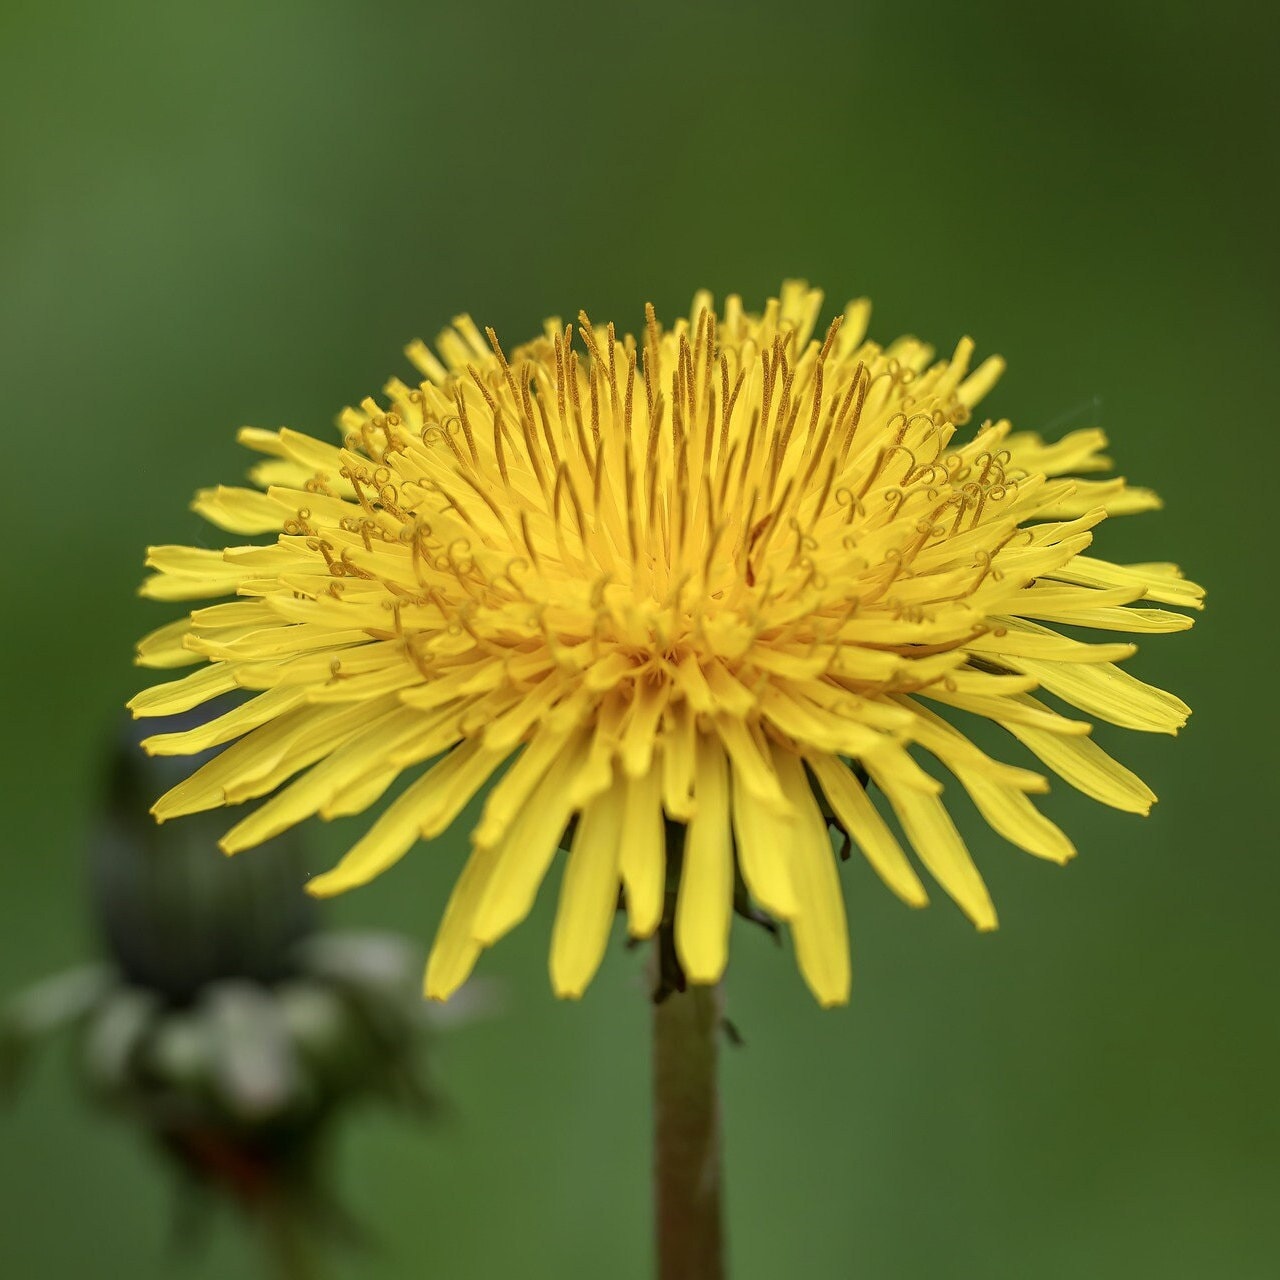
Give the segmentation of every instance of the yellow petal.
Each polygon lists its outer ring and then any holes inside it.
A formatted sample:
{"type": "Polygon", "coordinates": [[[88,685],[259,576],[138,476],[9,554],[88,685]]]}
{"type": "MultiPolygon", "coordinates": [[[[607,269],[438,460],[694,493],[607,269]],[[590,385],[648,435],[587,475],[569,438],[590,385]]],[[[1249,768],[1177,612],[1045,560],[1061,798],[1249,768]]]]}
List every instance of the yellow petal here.
{"type": "Polygon", "coordinates": [[[353,731],[349,718],[330,709],[303,707],[289,711],[240,738],[162,796],[150,810],[159,821],[202,811],[267,793],[280,783],[315,762],[351,736],[353,731]]]}
{"type": "Polygon", "coordinates": [[[522,740],[524,736],[567,690],[563,680],[553,676],[545,680],[532,691],[526,694],[507,711],[493,719],[485,728],[486,743],[493,749],[509,752],[522,740]]]}
{"type": "Polygon", "coordinates": [[[902,787],[879,772],[874,761],[868,760],[865,765],[887,797],[922,863],[977,927],[982,930],[994,929],[997,924],[996,913],[988,891],[943,802],[936,796],[902,787]]]}
{"type": "Polygon", "coordinates": [[[424,979],[425,996],[434,1000],[447,1000],[469,976],[481,951],[481,944],[473,937],[472,924],[478,903],[494,879],[494,871],[500,856],[499,848],[476,848],[472,853],[453,889],[429,956],[424,979]]]}
{"type": "Polygon", "coordinates": [[[364,725],[305,774],[229,830],[218,843],[225,853],[236,853],[257,845],[318,812],[333,791],[379,767],[393,747],[417,729],[418,715],[409,708],[396,707],[364,725]]]}
{"type": "Polygon", "coordinates": [[[234,690],[237,686],[230,667],[224,664],[211,664],[183,678],[143,690],[131,699],[127,706],[136,718],[162,716],[187,711],[213,698],[234,690]]]}
{"type": "Polygon", "coordinates": [[[968,768],[955,768],[956,775],[990,826],[1016,846],[1034,855],[1062,864],[1074,857],[1076,851],[1070,839],[1053,823],[1041,813],[1022,791],[968,768]]]}
{"type": "Polygon", "coordinates": [[[1018,791],[1042,793],[1048,790],[1048,784],[1043,776],[1032,771],[1003,763],[988,756],[952,725],[930,711],[915,698],[897,697],[896,701],[905,706],[910,706],[917,718],[911,733],[913,740],[926,748],[954,772],[967,767],[1018,791]]]}
{"type": "Polygon", "coordinates": [[[1013,458],[1013,465],[1029,472],[1039,472],[1052,476],[1107,470],[1111,465],[1110,459],[1099,454],[1108,445],[1105,433],[1099,428],[1082,428],[1070,432],[1053,443],[1047,443],[1035,432],[1013,432],[1007,436],[1004,443],[1013,458]]]}
{"type": "Polygon", "coordinates": [[[928,903],[926,891],[895,838],[857,778],[845,764],[834,756],[814,752],[806,758],[836,816],[846,831],[888,887],[910,905],[920,907],[928,903]]]}
{"type": "Polygon", "coordinates": [[[1086,644],[1057,634],[1034,624],[1009,617],[995,617],[991,619],[992,631],[967,641],[964,648],[973,653],[1036,659],[1048,661],[1083,663],[1089,662],[1110,663],[1132,656],[1136,646],[1126,643],[1086,644]]]}
{"type": "MultiPolygon", "coordinates": [[[[306,700],[314,704],[337,703],[358,703],[365,704],[388,693],[403,691],[411,691],[419,685],[422,677],[410,663],[388,661],[385,665],[362,674],[349,674],[305,690],[306,700]]],[[[409,701],[402,693],[402,701],[409,701]]]]}
{"type": "Polygon", "coordinates": [[[956,392],[957,399],[963,404],[970,407],[974,406],[990,392],[1005,370],[1005,362],[1001,357],[993,356],[988,358],[961,383],[956,392]]]}
{"type": "Polygon", "coordinates": [[[1005,726],[1050,768],[1071,785],[1100,802],[1124,811],[1147,814],[1157,797],[1137,776],[1113,759],[1092,739],[1059,736],[1022,723],[1006,722],[1005,726]]]}
{"type": "Polygon", "coordinates": [[[222,551],[167,545],[148,548],[147,565],[160,571],[144,580],[139,593],[152,599],[173,601],[214,597],[234,593],[246,574],[243,568],[226,562],[222,551]]]}
{"type": "Polygon", "coordinates": [[[502,760],[502,756],[486,750],[477,738],[462,744],[425,772],[398,797],[332,870],[312,878],[305,887],[312,896],[329,897],[368,882],[397,862],[419,838],[430,838],[446,829],[502,760]]]}
{"type": "Polygon", "coordinates": [[[646,776],[649,772],[658,735],[658,727],[667,703],[669,688],[665,682],[646,679],[638,680],[631,714],[623,732],[621,759],[624,772],[631,778],[646,776]]]}
{"type": "Polygon", "coordinates": [[[222,529],[242,535],[253,535],[280,531],[289,511],[259,490],[236,487],[219,486],[199,491],[192,504],[192,509],[222,529]]]}
{"type": "Polygon", "coordinates": [[[1075,607],[1054,611],[1043,608],[1027,609],[1026,616],[1102,630],[1122,631],[1138,634],[1176,633],[1190,629],[1195,620],[1187,615],[1159,609],[1139,607],[1104,607],[1075,607]]]}
{"type": "MultiPolygon", "coordinates": [[[[736,760],[733,760],[732,811],[738,861],[748,891],[766,910],[787,920],[796,914],[797,902],[791,872],[792,857],[791,848],[794,842],[794,816],[783,817],[775,806],[768,805],[744,782],[736,760]]],[[[769,768],[773,772],[772,753],[767,760],[769,768]]]]}
{"type": "Polygon", "coordinates": [[[578,731],[576,727],[561,729],[541,728],[523,749],[512,765],[488,795],[480,821],[473,833],[473,842],[478,845],[494,845],[503,837],[525,805],[571,737],[578,731]]]}
{"type": "Polygon", "coordinates": [[[648,937],[656,930],[663,916],[665,901],[665,831],[661,800],[661,771],[656,765],[642,777],[625,779],[626,798],[619,850],[619,869],[625,887],[630,933],[634,938],[648,937]]]}
{"type": "Polygon", "coordinates": [[[686,828],[683,866],[677,900],[675,934],[677,954],[689,980],[700,985],[717,983],[726,965],[734,880],[729,808],[728,773],[724,752],[718,740],[700,733],[695,746],[695,786],[696,812],[686,828]]]}
{"type": "Polygon", "coordinates": [[[794,686],[784,687],[769,685],[761,693],[761,708],[770,723],[784,734],[809,746],[852,756],[860,756],[881,748],[883,735],[854,718],[858,714],[853,697],[846,696],[847,708],[842,711],[822,706],[800,695],[794,686]]]}
{"type": "Polygon", "coordinates": [[[1128,484],[1122,476],[1107,480],[1093,481],[1074,478],[1074,492],[1043,507],[1040,514],[1047,516],[1073,516],[1085,513],[1101,506],[1112,516],[1140,513],[1160,509],[1163,503],[1153,490],[1128,484]]]}
{"type": "Polygon", "coordinates": [[[662,781],[664,807],[668,815],[678,821],[689,821],[696,811],[696,802],[693,794],[695,762],[695,728],[693,715],[687,703],[682,701],[669,705],[662,740],[662,781]]]}
{"type": "Polygon", "coordinates": [[[579,998],[601,964],[618,902],[619,839],[621,832],[623,791],[615,785],[596,797],[583,811],[575,831],[561,889],[560,901],[552,936],[550,969],[554,990],[560,997],[579,998]]]}
{"type": "Polygon", "coordinates": [[[919,691],[919,697],[954,707],[998,722],[1007,727],[1018,724],[1061,736],[1087,736],[1092,729],[1088,722],[1070,720],[1021,694],[1011,694],[998,697],[976,696],[950,692],[943,685],[932,685],[919,691]]]}
{"type": "Polygon", "coordinates": [[[790,923],[801,973],[821,1005],[825,1007],[847,1003],[852,982],[846,914],[836,860],[825,821],[814,797],[799,757],[775,744],[771,750],[784,792],[796,812],[791,849],[791,877],[798,907],[790,923]]]}
{"type": "Polygon", "coordinates": [[[1012,767],[988,757],[949,723],[912,700],[918,719],[916,738],[952,771],[968,792],[979,810],[992,828],[1027,852],[1062,864],[1075,855],[1074,847],[1064,833],[1038,811],[1024,793],[1048,791],[1047,781],[1041,775],[1012,767]]]}
{"type": "Polygon", "coordinates": [[[1136,730],[1174,734],[1186,724],[1191,709],[1175,696],[1139,680],[1112,664],[1094,665],[1060,664],[1021,659],[1017,665],[1028,674],[1035,676],[1043,688],[1084,711],[1108,722],[1136,730]]]}
{"type": "Polygon", "coordinates": [[[252,698],[222,715],[212,718],[189,730],[150,736],[140,744],[148,754],[166,756],[195,754],[235,739],[295,708],[302,700],[302,691],[292,688],[270,690],[252,698]]]}
{"type": "Polygon", "coordinates": [[[560,840],[574,812],[567,790],[589,750],[589,731],[583,728],[575,732],[547,772],[543,784],[530,795],[525,806],[494,849],[497,856],[496,869],[481,900],[477,903],[471,926],[475,939],[489,946],[526,917],[559,846],[560,840]]]}
{"type": "Polygon", "coordinates": [[[1176,565],[1163,563],[1117,565],[1101,560],[1080,555],[1075,557],[1065,566],[1051,574],[1057,580],[1098,587],[1135,586],[1145,589],[1148,600],[1202,610],[1205,593],[1204,588],[1185,579],[1176,565]]]}
{"type": "Polygon", "coordinates": [[[363,813],[379,801],[404,770],[403,766],[395,763],[388,763],[346,784],[332,793],[319,810],[320,816],[327,821],[339,817],[363,813]]]}
{"type": "Polygon", "coordinates": [[[186,647],[184,641],[191,629],[191,621],[187,616],[151,632],[137,644],[136,661],[138,665],[158,669],[174,668],[192,665],[202,662],[203,658],[186,647]]]}
{"type": "Polygon", "coordinates": [[[746,722],[736,716],[722,715],[713,720],[713,726],[733,765],[735,788],[744,788],[766,807],[782,818],[790,812],[766,748],[759,739],[758,732],[753,732],[746,722]]]}

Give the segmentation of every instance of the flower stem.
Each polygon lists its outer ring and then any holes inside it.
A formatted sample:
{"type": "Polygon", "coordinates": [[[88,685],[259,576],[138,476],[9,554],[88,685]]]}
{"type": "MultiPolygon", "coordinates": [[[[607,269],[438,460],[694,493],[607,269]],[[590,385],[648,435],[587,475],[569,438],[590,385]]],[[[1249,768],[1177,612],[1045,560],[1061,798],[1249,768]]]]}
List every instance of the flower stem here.
{"type": "Polygon", "coordinates": [[[659,1280],[724,1280],[725,1271],[721,1197],[722,1181],[720,1119],[716,1067],[721,1001],[720,987],[690,986],[684,991],[673,991],[653,1005],[656,1247],[659,1280]]]}
{"type": "Polygon", "coordinates": [[[302,1224],[297,1218],[293,1206],[280,1198],[271,1198],[259,1208],[264,1248],[268,1263],[268,1274],[275,1280],[313,1280],[317,1273],[313,1267],[302,1224]]]}

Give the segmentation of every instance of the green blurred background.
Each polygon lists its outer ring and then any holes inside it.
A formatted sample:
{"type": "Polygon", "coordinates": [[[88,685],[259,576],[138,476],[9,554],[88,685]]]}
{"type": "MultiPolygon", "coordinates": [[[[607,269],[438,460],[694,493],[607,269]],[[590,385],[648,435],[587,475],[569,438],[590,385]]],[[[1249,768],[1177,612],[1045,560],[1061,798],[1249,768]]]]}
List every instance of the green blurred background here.
{"type": "MultiPolygon", "coordinates": [[[[909,913],[855,860],[845,870],[857,975],[852,1005],[822,1014],[767,938],[738,926],[729,985],[730,1012],[748,1041],[724,1061],[734,1275],[999,1278],[1274,1277],[1280,1251],[1275,971],[1274,686],[1254,656],[1273,647],[1273,375],[1277,338],[1275,12],[1253,4],[681,4],[677,5],[112,2],[5,6],[0,22],[0,355],[10,482],[4,627],[2,992],[90,953],[82,864],[104,731],[143,677],[130,666],[132,640],[170,614],[134,597],[144,544],[211,537],[185,506],[195,487],[238,478],[248,461],[231,437],[240,423],[326,432],[337,410],[409,370],[400,348],[465,308],[513,342],[577,307],[638,327],[645,299],[672,315],[699,285],[760,303],[786,274],[876,299],[875,336],[911,329],[945,346],[967,331],[1011,366],[989,407],[1051,434],[1097,421],[1112,433],[1121,470],[1165,495],[1167,510],[1102,529],[1101,552],[1118,560],[1173,559],[1210,588],[1210,609],[1189,635],[1151,638],[1132,669],[1183,694],[1197,712],[1180,741],[1098,731],[1163,797],[1145,823],[1057,789],[1048,804],[1083,852],[1061,871],[983,836],[973,842],[1001,909],[1001,932],[977,937],[948,903],[909,913]]],[[[431,1133],[373,1114],[347,1131],[339,1174],[350,1201],[383,1238],[381,1253],[333,1260],[334,1276],[637,1277],[648,1270],[647,1018],[638,957],[616,947],[581,1007],[554,1002],[544,972],[553,893],[481,967],[507,985],[506,1014],[450,1036],[438,1067],[457,1114],[431,1133]]],[[[167,1186],[139,1142],[75,1102],[64,1055],[53,1055],[0,1124],[0,1273],[21,1278],[173,1275],[167,1186]]],[[[334,919],[430,936],[463,853],[465,825],[333,909],[334,919]]],[[[250,1249],[225,1221],[182,1275],[250,1275],[250,1249]]],[[[311,829],[318,869],[360,824],[311,829]]]]}

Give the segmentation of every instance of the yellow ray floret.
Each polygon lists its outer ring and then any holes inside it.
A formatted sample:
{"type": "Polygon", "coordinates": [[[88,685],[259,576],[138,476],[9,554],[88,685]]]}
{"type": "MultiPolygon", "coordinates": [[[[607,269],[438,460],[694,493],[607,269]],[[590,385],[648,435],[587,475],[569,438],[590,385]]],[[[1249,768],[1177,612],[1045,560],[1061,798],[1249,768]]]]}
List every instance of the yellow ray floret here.
{"type": "Polygon", "coordinates": [[[311,815],[356,814],[379,800],[405,772],[412,778],[336,867],[309,882],[321,897],[363,884],[444,828],[493,779],[427,968],[427,993],[445,999],[467,978],[481,951],[525,918],[559,849],[568,849],[549,961],[556,992],[579,997],[600,965],[621,893],[634,937],[668,928],[688,980],[715,983],[727,965],[731,919],[742,892],[790,927],[802,975],[823,1005],[848,999],[850,961],[833,826],[906,903],[923,906],[927,890],[903,847],[982,930],[996,926],[995,907],[947,807],[952,790],[920,764],[924,752],[955,779],[994,830],[1031,854],[1063,863],[1076,851],[1028,797],[1047,788],[1044,774],[993,759],[962,732],[966,715],[999,724],[1051,773],[1108,806],[1146,813],[1155,795],[1091,739],[1091,721],[1174,734],[1189,708],[1119,667],[1135,646],[1059,632],[1058,626],[1143,635],[1186,628],[1188,616],[1149,604],[1199,609],[1204,593],[1167,563],[1117,565],[1086,555],[1101,520],[1159,505],[1154,494],[1108,478],[1102,432],[1079,430],[1054,443],[971,415],[1004,368],[994,357],[973,369],[968,338],[944,361],[914,338],[881,347],[865,338],[869,307],[853,302],[819,335],[820,292],[790,281],[759,315],[699,293],[688,318],[663,327],[650,307],[637,337],[580,318],[509,352],[467,317],[407,354],[422,376],[342,414],[339,443],[246,427],[240,441],[263,456],[244,487],[202,489],[194,509],[240,541],[222,550],[154,546],[143,593],[159,600],[215,600],[142,640],[137,660],[156,669],[196,668],[138,694],[135,715],[170,716],[239,689],[253,695],[204,723],[147,739],[149,752],[174,755],[227,746],[155,804],[157,819],[270,796],[225,836],[227,852],[249,848],[311,815]]]}

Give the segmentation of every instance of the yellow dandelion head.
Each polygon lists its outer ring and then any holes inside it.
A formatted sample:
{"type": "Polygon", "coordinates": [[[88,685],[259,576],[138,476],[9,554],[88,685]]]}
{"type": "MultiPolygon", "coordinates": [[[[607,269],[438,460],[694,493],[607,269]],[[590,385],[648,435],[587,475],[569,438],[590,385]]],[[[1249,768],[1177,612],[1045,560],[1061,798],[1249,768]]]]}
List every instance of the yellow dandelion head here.
{"type": "Polygon", "coordinates": [[[1116,666],[1135,646],[1069,639],[1056,623],[1130,633],[1183,630],[1191,619],[1148,603],[1199,607],[1203,593],[1169,564],[1116,565],[1084,554],[1101,519],[1158,505],[1154,495],[1117,479],[1077,478],[1109,467],[1101,432],[1082,429],[1053,444],[971,414],[1004,367],[993,357],[971,370],[968,338],[945,360],[911,337],[882,348],[864,338],[869,306],[854,301],[817,337],[822,294],[793,281],[757,315],[699,293],[688,318],[665,328],[650,309],[638,337],[580,318],[508,352],[466,317],[408,355],[423,376],[341,415],[341,445],[289,431],[243,430],[241,442],[262,454],[249,487],[202,490],[194,508],[227,532],[275,539],[218,550],[153,546],[143,594],[168,601],[238,596],[194,611],[140,643],[143,665],[200,668],[133,699],[135,715],[167,715],[239,688],[255,696],[193,730],[148,738],[152,753],[185,754],[236,741],[156,803],[159,820],[276,793],[225,835],[228,853],[253,846],[309,816],[360,813],[407,771],[416,775],[336,867],[308,884],[320,896],[368,882],[421,839],[438,835],[494,777],[428,965],[427,993],[444,999],[467,978],[480,952],[525,917],[567,831],[572,830],[551,949],[552,982],[560,995],[579,996],[600,964],[621,888],[633,936],[668,928],[688,980],[715,983],[725,968],[735,894],[789,924],[803,976],[824,1005],[848,999],[848,935],[830,828],[857,846],[900,898],[922,906],[926,890],[868,787],[880,792],[922,865],[981,929],[995,927],[995,909],[920,753],[946,768],[995,830],[1030,853],[1062,862],[1073,846],[1027,797],[1048,787],[1042,774],[989,758],[941,710],[996,721],[1062,779],[1108,806],[1146,813],[1155,796],[1089,738],[1090,725],[1037,699],[1037,689],[1093,717],[1138,730],[1176,732],[1189,709],[1116,666]]]}

